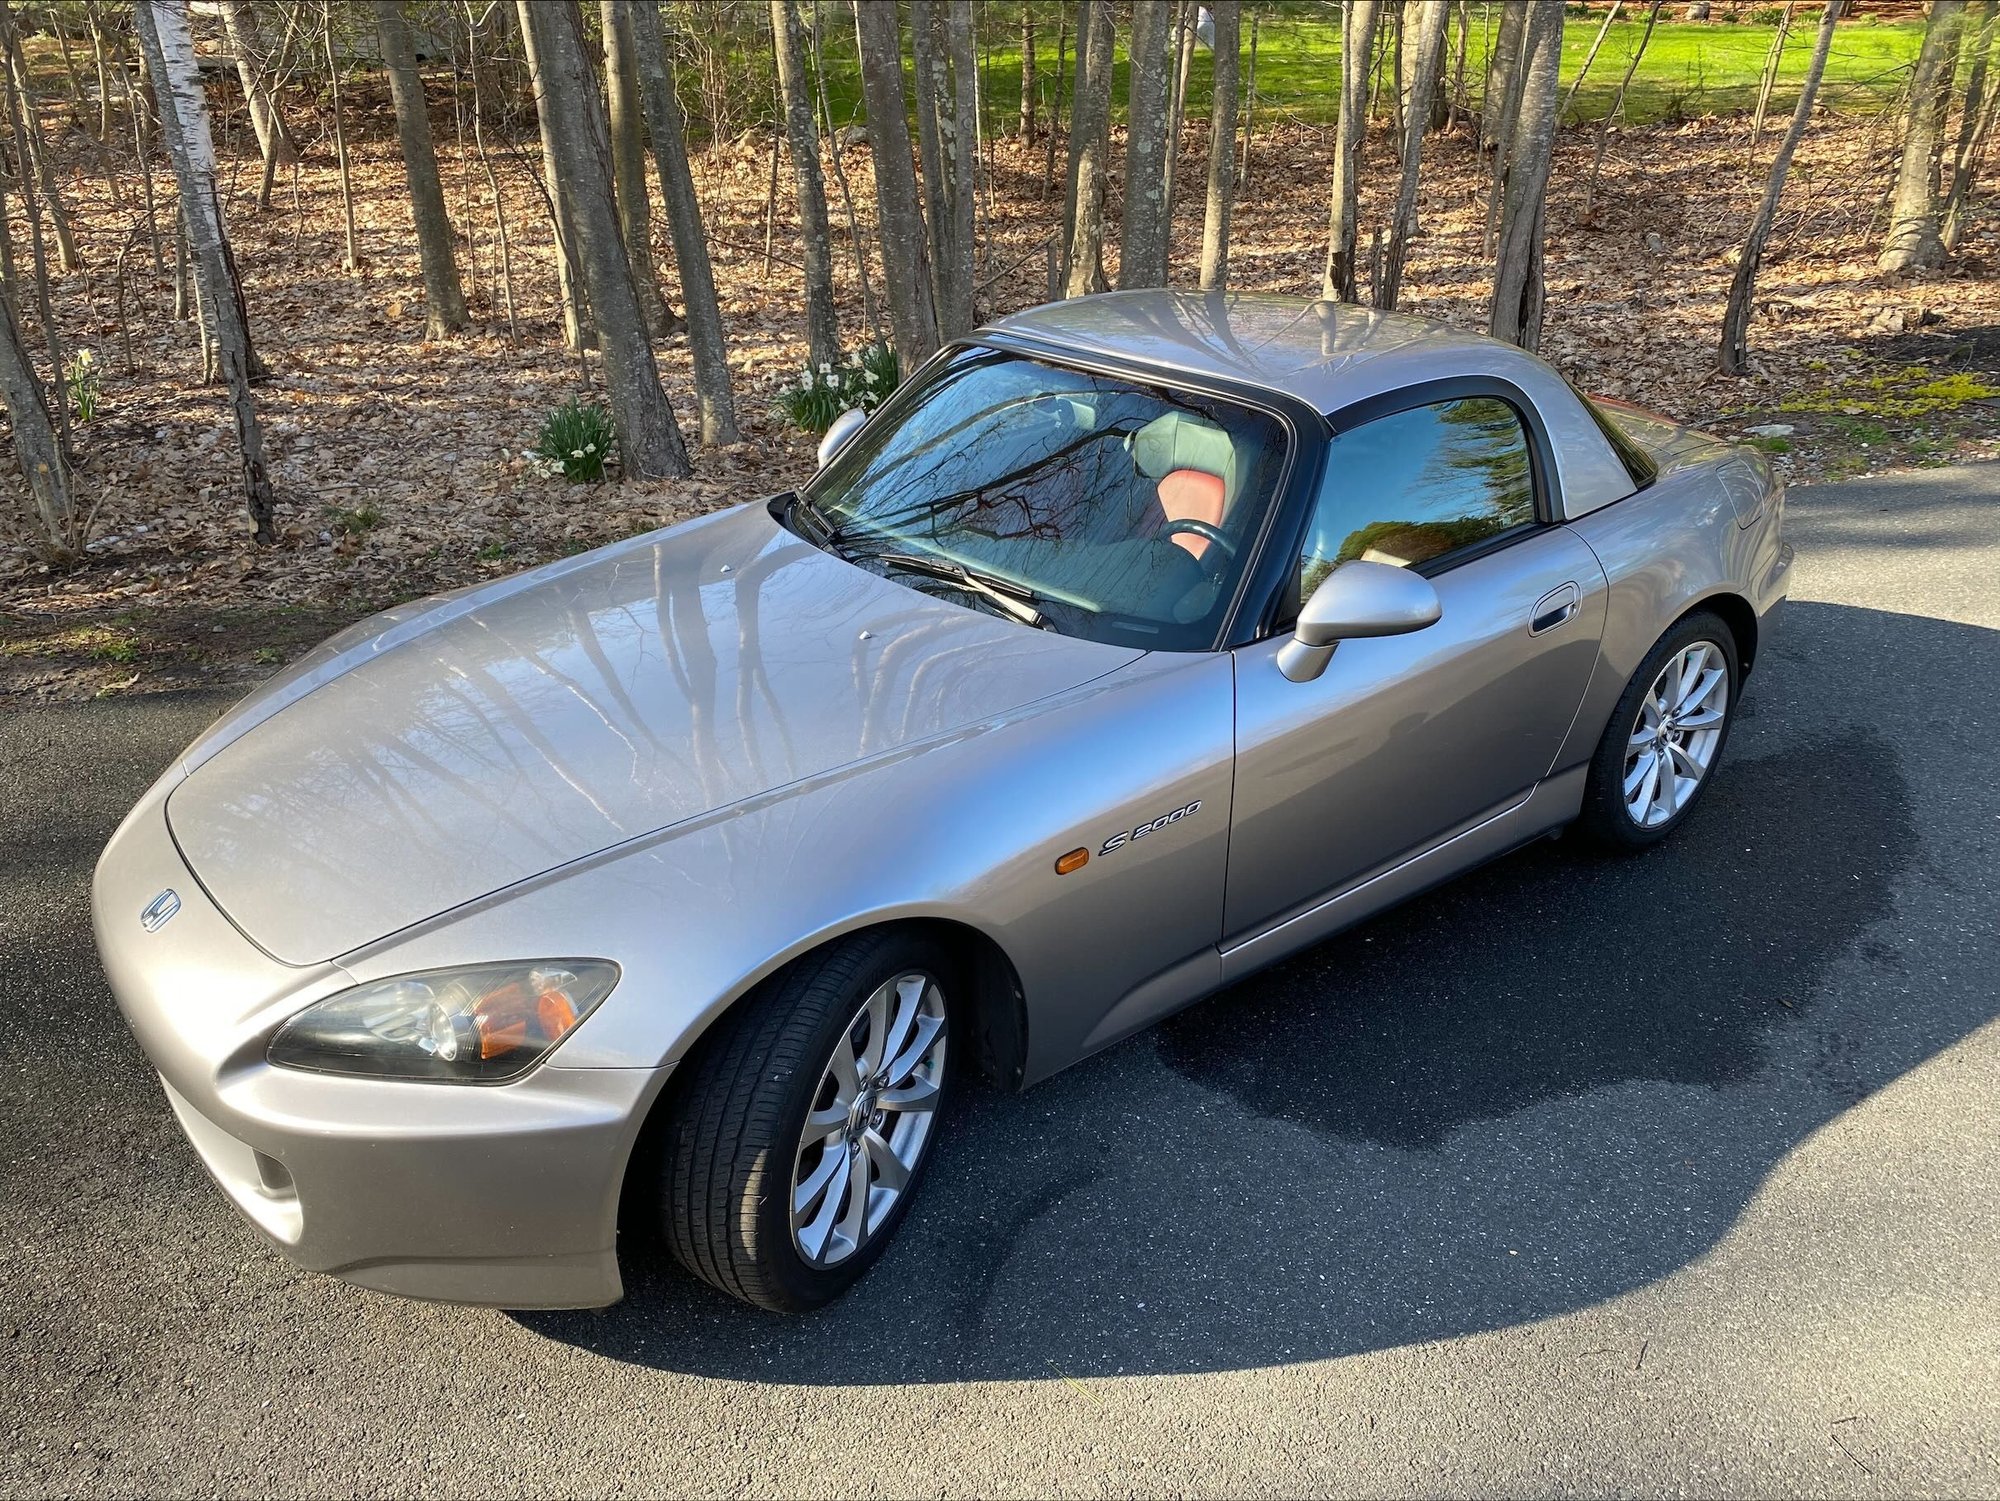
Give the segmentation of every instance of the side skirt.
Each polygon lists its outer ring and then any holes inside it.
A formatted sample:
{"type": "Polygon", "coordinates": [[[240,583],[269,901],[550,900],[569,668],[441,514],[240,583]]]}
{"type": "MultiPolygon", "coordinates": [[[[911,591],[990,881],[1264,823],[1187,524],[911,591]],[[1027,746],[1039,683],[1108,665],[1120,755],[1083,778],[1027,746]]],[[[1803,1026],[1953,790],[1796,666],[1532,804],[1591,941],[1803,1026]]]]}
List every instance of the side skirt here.
{"type": "Polygon", "coordinates": [[[1505,854],[1571,822],[1580,812],[1587,767],[1580,765],[1537,784],[1528,797],[1482,819],[1430,847],[1256,933],[1222,947],[1205,949],[1164,969],[1125,994],[1092,1031],[1075,1057],[1023,1079],[1023,1089],[1255,973],[1471,868],[1505,854]]]}
{"type": "Polygon", "coordinates": [[[1233,983],[1484,862],[1499,857],[1573,820],[1580,811],[1588,766],[1578,765],[1537,784],[1527,798],[1370,877],[1330,898],[1220,950],[1224,984],[1233,983]]]}

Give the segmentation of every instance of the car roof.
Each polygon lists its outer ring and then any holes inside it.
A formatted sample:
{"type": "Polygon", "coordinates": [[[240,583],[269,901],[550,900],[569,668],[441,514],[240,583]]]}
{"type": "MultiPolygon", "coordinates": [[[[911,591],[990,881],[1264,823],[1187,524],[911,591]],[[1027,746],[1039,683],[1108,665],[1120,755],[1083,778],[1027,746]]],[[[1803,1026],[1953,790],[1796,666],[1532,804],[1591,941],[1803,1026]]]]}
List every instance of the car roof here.
{"type": "Polygon", "coordinates": [[[1093,295],[1032,307],[995,321],[986,331],[1060,350],[1277,390],[1308,404],[1323,415],[1427,381],[1488,376],[1513,384],[1532,400],[1550,434],[1562,478],[1566,514],[1573,517],[1631,492],[1633,481],[1574,392],[1548,364],[1514,345],[1426,318],[1332,301],[1268,293],[1150,289],[1093,295]]]}

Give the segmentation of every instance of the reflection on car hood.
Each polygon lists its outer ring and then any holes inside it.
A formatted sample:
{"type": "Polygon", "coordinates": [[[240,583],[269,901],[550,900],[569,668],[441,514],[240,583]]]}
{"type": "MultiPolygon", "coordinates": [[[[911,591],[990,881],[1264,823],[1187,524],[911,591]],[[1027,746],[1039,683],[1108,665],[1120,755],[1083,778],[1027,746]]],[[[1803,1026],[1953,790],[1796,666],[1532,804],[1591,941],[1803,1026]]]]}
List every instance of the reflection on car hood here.
{"type": "Polygon", "coordinates": [[[191,774],[167,802],[173,836],[206,889],[250,937],[283,962],[308,963],[339,955],[404,926],[631,838],[962,729],[1115,670],[1141,653],[1041,632],[922,594],[816,550],[751,505],[454,598],[430,611],[403,612],[382,632],[354,631],[269,688],[190,751],[191,774]]]}

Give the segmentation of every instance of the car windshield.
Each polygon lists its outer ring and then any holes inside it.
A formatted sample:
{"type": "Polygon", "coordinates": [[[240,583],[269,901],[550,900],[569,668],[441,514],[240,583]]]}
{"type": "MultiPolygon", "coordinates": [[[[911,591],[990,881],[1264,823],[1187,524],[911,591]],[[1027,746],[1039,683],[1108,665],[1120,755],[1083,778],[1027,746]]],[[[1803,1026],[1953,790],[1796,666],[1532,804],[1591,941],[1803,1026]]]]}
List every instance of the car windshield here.
{"type": "Polygon", "coordinates": [[[873,419],[807,491],[822,543],[856,563],[963,604],[1084,639],[1159,649],[1198,651],[1212,646],[1282,471],[1285,431],[1274,417],[1227,401],[990,351],[961,354],[910,395],[873,419]]]}

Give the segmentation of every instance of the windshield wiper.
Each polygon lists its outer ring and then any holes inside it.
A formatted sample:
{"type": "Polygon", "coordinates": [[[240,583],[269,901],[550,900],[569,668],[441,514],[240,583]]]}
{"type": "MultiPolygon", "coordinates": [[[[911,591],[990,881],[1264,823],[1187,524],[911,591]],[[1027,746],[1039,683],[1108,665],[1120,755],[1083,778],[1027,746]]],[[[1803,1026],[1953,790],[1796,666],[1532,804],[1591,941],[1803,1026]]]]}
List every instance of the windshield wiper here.
{"type": "Polygon", "coordinates": [[[790,514],[795,517],[803,516],[818,534],[817,545],[837,556],[845,556],[839,550],[841,527],[802,492],[794,493],[790,508],[790,514]]]}
{"type": "Polygon", "coordinates": [[[947,559],[919,554],[888,552],[870,555],[870,560],[887,566],[944,580],[991,603],[1005,615],[1021,623],[1041,629],[1052,629],[1050,622],[1034,602],[1038,598],[1033,591],[1015,581],[973,569],[947,559]]]}

